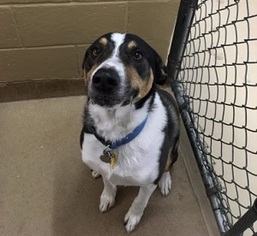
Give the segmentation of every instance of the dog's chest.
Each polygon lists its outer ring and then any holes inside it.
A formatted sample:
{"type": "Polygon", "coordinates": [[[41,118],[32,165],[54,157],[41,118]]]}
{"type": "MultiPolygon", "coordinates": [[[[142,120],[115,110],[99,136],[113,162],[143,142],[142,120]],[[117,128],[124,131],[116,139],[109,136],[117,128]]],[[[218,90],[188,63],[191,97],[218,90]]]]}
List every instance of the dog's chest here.
{"type": "Polygon", "coordinates": [[[159,150],[156,149],[151,152],[145,150],[141,150],[133,151],[136,149],[128,147],[125,147],[116,154],[117,158],[116,162],[113,167],[110,167],[109,178],[114,184],[119,185],[137,185],[146,184],[154,181],[158,173],[158,162],[159,150]]]}
{"type": "MultiPolygon", "coordinates": [[[[154,102],[154,110],[149,114],[147,110],[147,106],[133,112],[133,121],[138,124],[148,115],[147,121],[142,131],[137,135],[135,139],[124,145],[119,146],[114,152],[116,159],[114,165],[112,165],[101,160],[100,157],[103,153],[105,147],[91,134],[85,134],[82,154],[84,162],[91,168],[106,178],[111,180],[116,185],[137,185],[148,184],[154,182],[158,176],[159,172],[159,166],[161,151],[165,135],[163,131],[167,121],[166,113],[164,108],[161,103],[159,96],[157,95],[154,102]]],[[[89,111],[97,124],[99,129],[104,131],[100,135],[113,139],[118,138],[114,136],[122,131],[118,121],[126,121],[131,113],[130,108],[122,107],[115,112],[114,119],[110,119],[109,111],[97,106],[91,106],[89,111]]],[[[124,136],[128,133],[126,132],[120,136],[124,136]]]]}
{"type": "Polygon", "coordinates": [[[143,132],[144,134],[139,137],[135,140],[128,144],[118,148],[118,149],[114,151],[116,161],[112,167],[110,163],[103,162],[100,157],[103,153],[104,147],[93,135],[89,134],[84,134],[84,139],[82,153],[83,161],[92,169],[111,181],[114,185],[132,185],[136,186],[150,183],[154,182],[158,175],[159,171],[159,159],[161,151],[162,142],[164,137],[161,132],[157,134],[159,135],[148,134],[148,132],[143,132]]]}

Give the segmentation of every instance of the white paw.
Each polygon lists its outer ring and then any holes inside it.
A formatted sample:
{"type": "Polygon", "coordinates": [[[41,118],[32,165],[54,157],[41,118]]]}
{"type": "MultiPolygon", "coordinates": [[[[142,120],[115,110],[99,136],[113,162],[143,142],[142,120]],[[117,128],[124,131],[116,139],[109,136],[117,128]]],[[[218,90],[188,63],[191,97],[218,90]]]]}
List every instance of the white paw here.
{"type": "Polygon", "coordinates": [[[161,178],[158,184],[160,190],[162,195],[165,196],[167,196],[169,193],[171,189],[172,182],[171,177],[169,172],[165,172],[161,178]]]}
{"type": "Polygon", "coordinates": [[[97,172],[93,170],[92,171],[91,173],[93,178],[96,179],[101,176],[100,175],[98,172],[97,172]]]}
{"type": "Polygon", "coordinates": [[[141,218],[143,214],[143,212],[139,212],[136,210],[135,210],[131,207],[125,216],[124,220],[124,224],[127,231],[129,233],[133,231],[138,223],[139,223],[141,218]]]}
{"type": "Polygon", "coordinates": [[[101,196],[100,201],[99,209],[102,213],[108,211],[115,203],[115,193],[114,195],[110,193],[103,192],[101,196]]]}

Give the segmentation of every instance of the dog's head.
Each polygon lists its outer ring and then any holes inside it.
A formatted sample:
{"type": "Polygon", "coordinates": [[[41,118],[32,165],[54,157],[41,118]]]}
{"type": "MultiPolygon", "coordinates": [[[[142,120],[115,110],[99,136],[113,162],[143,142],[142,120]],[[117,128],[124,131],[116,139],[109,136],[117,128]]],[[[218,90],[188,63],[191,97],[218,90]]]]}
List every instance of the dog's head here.
{"type": "Polygon", "coordinates": [[[116,105],[124,105],[133,102],[137,102],[148,94],[154,83],[159,84],[164,84],[166,77],[166,69],[160,57],[153,48],[150,47],[146,42],[136,35],[115,33],[109,33],[102,36],[91,45],[86,52],[83,64],[87,89],[87,94],[91,101],[92,102],[101,106],[112,107],[116,105]]]}

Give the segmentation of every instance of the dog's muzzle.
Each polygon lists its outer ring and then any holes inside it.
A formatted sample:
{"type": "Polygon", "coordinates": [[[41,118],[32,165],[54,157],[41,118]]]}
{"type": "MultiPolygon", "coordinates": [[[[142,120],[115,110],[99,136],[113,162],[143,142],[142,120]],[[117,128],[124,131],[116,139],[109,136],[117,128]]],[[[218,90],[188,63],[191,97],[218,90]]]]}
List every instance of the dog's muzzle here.
{"type": "Polygon", "coordinates": [[[119,75],[115,69],[109,68],[100,68],[92,76],[88,95],[93,103],[95,103],[101,106],[113,107],[115,105],[119,104],[123,102],[124,96],[122,89],[120,76],[119,75]]]}
{"type": "Polygon", "coordinates": [[[92,85],[95,90],[99,92],[108,94],[109,93],[115,92],[115,90],[119,87],[120,83],[120,79],[118,74],[115,70],[111,69],[101,68],[93,75],[92,81],[92,85]]]}

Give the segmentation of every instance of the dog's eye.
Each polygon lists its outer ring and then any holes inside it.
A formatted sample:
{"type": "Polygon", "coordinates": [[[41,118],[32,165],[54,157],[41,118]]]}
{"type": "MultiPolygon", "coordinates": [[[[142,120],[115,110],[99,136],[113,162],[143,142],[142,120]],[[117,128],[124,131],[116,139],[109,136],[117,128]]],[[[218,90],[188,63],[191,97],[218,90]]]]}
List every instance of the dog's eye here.
{"type": "Polygon", "coordinates": [[[133,58],[135,61],[139,61],[142,60],[143,56],[142,52],[138,51],[135,51],[133,54],[133,58]]]}
{"type": "Polygon", "coordinates": [[[94,48],[93,48],[91,52],[93,57],[97,57],[100,53],[100,49],[96,47],[94,48]]]}

